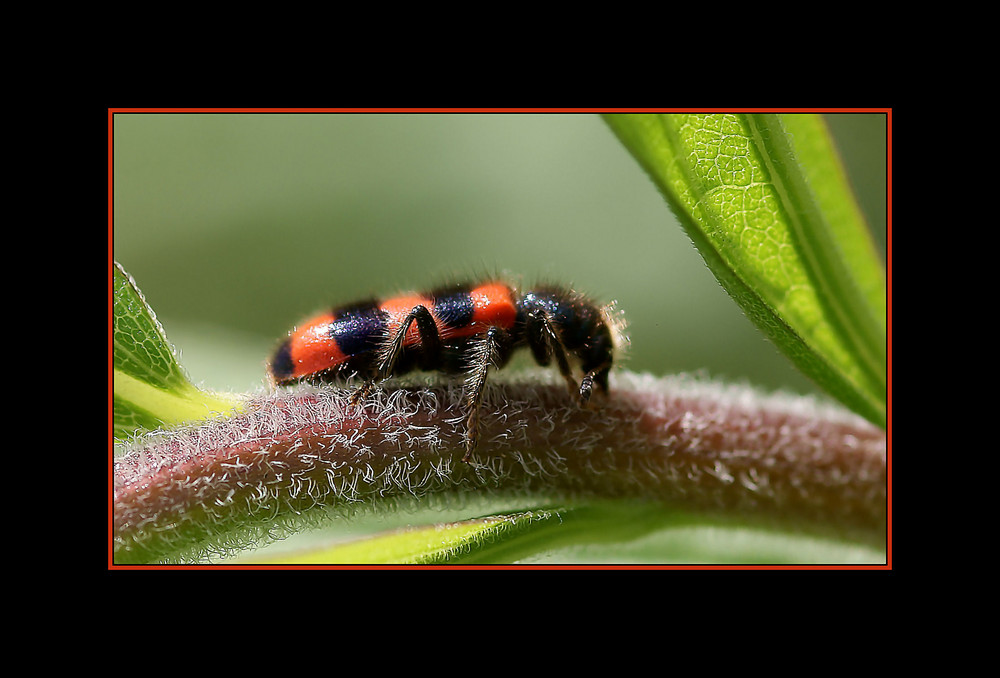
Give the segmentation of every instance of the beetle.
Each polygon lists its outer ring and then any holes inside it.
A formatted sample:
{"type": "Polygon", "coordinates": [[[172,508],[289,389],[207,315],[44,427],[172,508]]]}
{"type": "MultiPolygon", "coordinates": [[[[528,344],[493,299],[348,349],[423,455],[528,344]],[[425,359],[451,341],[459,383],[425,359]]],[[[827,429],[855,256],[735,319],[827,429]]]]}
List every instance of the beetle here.
{"type": "Polygon", "coordinates": [[[467,424],[465,462],[469,462],[477,445],[482,396],[490,368],[503,368],[516,351],[527,346],[538,365],[547,366],[554,360],[569,389],[583,407],[588,405],[595,390],[606,395],[616,349],[624,338],[621,316],[613,312],[613,304],[603,306],[568,287],[548,284],[521,289],[506,281],[489,279],[481,282],[446,285],[425,293],[397,295],[383,300],[373,299],[341,306],[314,316],[293,329],[275,351],[267,366],[270,381],[275,387],[302,382],[343,381],[355,375],[365,380],[350,398],[353,405],[362,401],[380,381],[416,370],[467,375],[467,424]],[[583,376],[577,383],[569,360],[578,360],[583,376]]]}

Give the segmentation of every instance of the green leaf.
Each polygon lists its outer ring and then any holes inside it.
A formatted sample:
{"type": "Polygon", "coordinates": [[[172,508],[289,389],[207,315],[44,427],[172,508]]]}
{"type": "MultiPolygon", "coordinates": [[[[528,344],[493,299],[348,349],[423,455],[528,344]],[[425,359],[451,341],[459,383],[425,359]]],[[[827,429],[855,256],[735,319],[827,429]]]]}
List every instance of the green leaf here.
{"type": "Polygon", "coordinates": [[[655,115],[605,115],[606,122],[654,180],[715,276],[753,322],[808,376],[854,411],[885,428],[887,367],[885,272],[846,179],[823,120],[817,115],[731,115],[659,114],[655,115]]]}
{"type": "Polygon", "coordinates": [[[629,541],[649,532],[673,519],[673,513],[651,504],[601,502],[597,505],[553,508],[541,508],[454,522],[403,528],[348,542],[265,558],[249,558],[250,562],[273,564],[459,564],[510,563],[569,544],[588,544],[629,541]]]}
{"type": "Polygon", "coordinates": [[[112,269],[113,281],[113,416],[114,438],[120,439],[165,425],[198,420],[238,408],[239,400],[236,396],[205,391],[194,386],[181,368],[161,326],[132,279],[116,261],[112,269]]]}
{"type": "Polygon", "coordinates": [[[288,550],[259,551],[238,557],[238,564],[283,565],[466,565],[523,563],[570,564],[610,563],[633,564],[763,563],[776,564],[885,563],[885,550],[838,539],[751,526],[737,517],[712,516],[650,502],[600,501],[583,505],[533,508],[468,520],[388,530],[354,540],[288,550]]]}

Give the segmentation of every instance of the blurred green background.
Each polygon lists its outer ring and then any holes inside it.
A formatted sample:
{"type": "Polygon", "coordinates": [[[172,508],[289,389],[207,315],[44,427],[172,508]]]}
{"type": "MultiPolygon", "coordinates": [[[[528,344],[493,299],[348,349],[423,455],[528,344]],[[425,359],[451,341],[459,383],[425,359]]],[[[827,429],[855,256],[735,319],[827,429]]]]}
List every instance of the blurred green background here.
{"type": "MultiPolygon", "coordinates": [[[[702,369],[712,376],[805,393],[817,391],[749,322],[715,281],[651,182],[596,114],[162,114],[118,113],[113,118],[113,256],[135,278],[195,382],[213,390],[255,391],[264,387],[263,363],[279,338],[305,316],[329,306],[495,271],[568,282],[601,300],[617,299],[630,323],[629,369],[663,374],[702,369]]],[[[840,114],[827,117],[884,261],[886,222],[886,117],[880,114],[840,114]]]]}

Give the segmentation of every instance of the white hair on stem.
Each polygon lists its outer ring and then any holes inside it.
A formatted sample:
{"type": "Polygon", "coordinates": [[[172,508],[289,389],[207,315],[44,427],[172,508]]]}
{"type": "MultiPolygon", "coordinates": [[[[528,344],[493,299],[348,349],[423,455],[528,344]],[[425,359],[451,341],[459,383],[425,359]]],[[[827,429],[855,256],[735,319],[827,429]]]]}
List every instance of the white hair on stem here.
{"type": "Polygon", "coordinates": [[[663,378],[616,371],[612,393],[597,410],[581,409],[551,371],[537,370],[512,378],[492,378],[484,394],[475,464],[463,464],[466,405],[461,382],[387,382],[359,409],[347,408],[351,388],[300,386],[252,398],[243,414],[186,428],[154,433],[131,443],[113,465],[113,534],[116,563],[196,558],[263,543],[319,521],[331,511],[344,515],[413,501],[455,503],[479,494],[579,498],[627,497],[668,503],[679,508],[794,523],[807,529],[884,541],[886,531],[887,445],[885,432],[834,404],[817,398],[765,392],[688,375],[663,378]]]}

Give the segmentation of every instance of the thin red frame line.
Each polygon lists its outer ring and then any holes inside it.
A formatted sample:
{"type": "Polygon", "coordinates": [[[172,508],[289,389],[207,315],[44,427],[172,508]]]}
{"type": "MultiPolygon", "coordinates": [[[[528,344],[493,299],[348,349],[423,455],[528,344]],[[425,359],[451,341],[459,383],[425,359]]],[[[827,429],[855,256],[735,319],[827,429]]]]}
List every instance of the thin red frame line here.
{"type": "Polygon", "coordinates": [[[878,108],[844,108],[840,109],[818,108],[680,108],[673,109],[653,108],[592,108],[588,107],[572,108],[367,108],[360,107],[348,108],[165,108],[129,108],[109,109],[109,115],[120,113],[325,113],[335,112],[346,113],[502,113],[516,112],[537,113],[652,113],[666,112],[685,113],[744,113],[765,112],[868,113],[887,113],[892,109],[878,108]]]}
{"type": "MultiPolygon", "coordinates": [[[[110,330],[113,322],[113,170],[113,118],[116,113],[138,113],[155,112],[174,113],[223,112],[227,113],[362,112],[588,112],[797,112],[885,113],[887,117],[887,346],[887,557],[885,565],[645,565],[480,566],[434,566],[447,569],[665,569],[770,569],[847,569],[876,570],[892,568],[892,185],[892,108],[757,108],[731,109],[699,108],[676,109],[640,108],[517,108],[500,109],[480,108],[141,108],[108,108],[108,256],[109,278],[108,303],[109,339],[108,350],[108,428],[109,450],[108,497],[113,493],[112,469],[113,459],[113,353],[110,330]]],[[[413,566],[261,565],[220,565],[183,566],[198,569],[407,569],[413,566]]],[[[108,527],[108,569],[169,569],[177,566],[159,565],[124,566],[113,563],[113,507],[109,504],[108,527]]]]}
{"type": "Polygon", "coordinates": [[[891,569],[892,563],[892,406],[892,249],[892,109],[887,112],[887,145],[886,149],[887,157],[887,231],[886,254],[887,310],[887,466],[887,553],[886,568],[891,569]]]}
{"type": "Polygon", "coordinates": [[[669,564],[616,564],[598,565],[576,564],[549,565],[539,564],[509,565],[404,565],[300,564],[222,564],[165,565],[150,564],[152,565],[113,565],[114,569],[133,570],[168,569],[203,570],[394,570],[430,569],[451,570],[605,570],[740,570],[762,570],[767,571],[784,570],[887,570],[885,565],[847,565],[735,564],[717,564],[695,565],[669,564]]]}
{"type": "MultiPolygon", "coordinates": [[[[109,442],[108,473],[108,497],[113,497],[113,448],[114,444],[113,427],[113,273],[113,125],[114,113],[109,108],[108,119],[108,271],[109,275],[108,296],[108,326],[109,330],[108,353],[108,438],[109,442]]],[[[108,556],[109,568],[115,567],[113,560],[114,539],[113,534],[113,504],[109,501],[108,528],[108,556]]]]}

